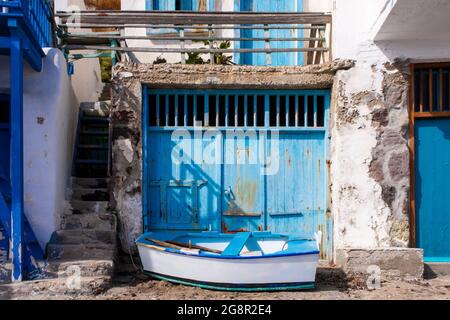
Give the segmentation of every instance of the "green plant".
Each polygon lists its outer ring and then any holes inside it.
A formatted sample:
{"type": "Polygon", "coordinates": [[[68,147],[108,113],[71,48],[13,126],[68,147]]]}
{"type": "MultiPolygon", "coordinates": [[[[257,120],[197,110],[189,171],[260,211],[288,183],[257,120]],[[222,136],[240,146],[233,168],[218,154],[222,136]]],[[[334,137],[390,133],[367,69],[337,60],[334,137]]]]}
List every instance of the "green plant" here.
{"type": "Polygon", "coordinates": [[[188,59],[186,60],[186,64],[203,64],[205,63],[203,59],[201,58],[200,53],[196,52],[188,52],[187,55],[188,55],[188,59]]]}
{"type": "Polygon", "coordinates": [[[162,64],[167,63],[167,60],[164,58],[160,56],[158,57],[157,57],[153,63],[154,64],[162,64]]]}
{"type": "Polygon", "coordinates": [[[101,77],[103,82],[107,83],[111,81],[112,73],[112,58],[110,57],[100,57],[99,59],[100,63],[101,77]]]}
{"type": "MultiPolygon", "coordinates": [[[[188,58],[186,61],[186,64],[201,64],[210,63],[211,61],[209,58],[206,62],[201,56],[201,53],[195,52],[187,52],[188,58]]],[[[228,56],[223,53],[214,53],[214,64],[227,65],[233,65],[232,56],[228,56]]],[[[211,46],[212,49],[223,49],[221,50],[230,49],[231,45],[230,41],[225,41],[220,43],[213,42],[211,46]]],[[[202,42],[204,45],[210,47],[210,41],[207,40],[202,42]]],[[[205,47],[201,49],[206,49],[205,47]]]]}

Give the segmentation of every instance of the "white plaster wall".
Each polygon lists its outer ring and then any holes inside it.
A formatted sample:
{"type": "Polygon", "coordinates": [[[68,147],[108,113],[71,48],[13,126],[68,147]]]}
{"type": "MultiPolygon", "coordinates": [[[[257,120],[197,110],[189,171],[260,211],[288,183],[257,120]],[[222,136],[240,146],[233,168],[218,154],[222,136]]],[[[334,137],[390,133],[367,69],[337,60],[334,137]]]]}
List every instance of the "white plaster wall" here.
{"type": "MultiPolygon", "coordinates": [[[[72,87],[70,79],[67,74],[66,62],[62,52],[57,49],[46,49],[47,55],[44,60],[43,69],[40,73],[33,71],[25,62],[24,79],[24,184],[25,212],[39,241],[40,245],[44,249],[52,233],[59,228],[60,217],[66,205],[66,191],[71,173],[72,158],[77,121],[79,103],[72,87]]],[[[5,89],[9,88],[9,58],[0,56],[0,88],[5,89]]]]}
{"type": "Polygon", "coordinates": [[[442,16],[448,17],[450,12],[442,14],[442,10],[450,11],[447,1],[437,0],[429,0],[425,2],[421,0],[334,0],[333,17],[333,58],[355,59],[360,62],[392,61],[396,58],[410,59],[414,61],[423,61],[448,60],[450,56],[450,36],[446,32],[446,39],[442,39],[442,35],[434,37],[444,29],[450,28],[450,20],[446,19],[446,27],[442,26],[442,16]],[[409,33],[405,30],[404,21],[398,18],[411,15],[411,9],[420,4],[422,7],[422,19],[426,19],[431,25],[436,14],[440,16],[435,29],[431,27],[435,32],[430,31],[427,37],[414,32],[414,28],[431,28],[421,22],[415,23],[413,18],[407,20],[414,24],[409,33]],[[395,34],[395,24],[391,23],[392,20],[399,20],[398,25],[400,37],[389,37],[393,40],[375,40],[376,38],[389,39],[388,35],[377,36],[385,23],[390,23],[389,30],[395,34]],[[395,10],[396,17],[389,16],[395,10]]]}
{"type": "MultiPolygon", "coordinates": [[[[331,154],[332,209],[334,220],[334,240],[335,248],[363,247],[361,248],[385,247],[393,245],[390,233],[392,225],[389,216],[405,214],[400,212],[392,212],[383,200],[380,185],[370,175],[370,163],[373,158],[372,152],[377,142],[377,133],[372,124],[370,110],[364,105],[351,106],[351,98],[359,93],[369,92],[382,96],[382,87],[383,73],[389,72],[382,66],[387,62],[392,62],[398,58],[416,61],[441,61],[450,59],[450,42],[433,38],[432,31],[426,40],[418,34],[414,35],[407,32],[404,25],[399,25],[399,31],[395,31],[395,22],[390,15],[394,10],[397,17],[408,16],[410,13],[408,9],[417,0],[334,0],[333,19],[333,58],[351,59],[355,60],[355,67],[347,71],[338,72],[335,85],[340,87],[342,91],[337,93],[341,100],[335,99],[336,109],[332,117],[335,121],[332,131],[331,154]],[[337,110],[344,107],[356,107],[359,113],[355,123],[337,124],[337,110]],[[384,23],[390,21],[389,27],[382,38],[390,40],[375,40],[380,30],[385,30],[384,23]],[[404,39],[397,35],[405,35],[404,39]]],[[[442,8],[442,0],[431,0],[426,2],[421,1],[422,5],[428,8],[421,11],[428,16],[428,20],[433,24],[433,12],[442,8]]],[[[407,123],[407,119],[398,118],[399,128],[402,121],[407,123]]],[[[450,20],[446,23],[450,28],[450,20]]],[[[446,16],[440,12],[439,16],[446,16]]]]}
{"type": "MultiPolygon", "coordinates": [[[[334,219],[334,248],[347,248],[352,247],[365,248],[389,246],[389,229],[388,218],[391,212],[389,208],[383,200],[381,194],[381,187],[369,174],[369,169],[372,159],[372,151],[377,143],[377,131],[371,124],[371,112],[365,104],[356,106],[359,114],[354,123],[337,124],[337,110],[330,116],[335,123],[332,129],[331,154],[332,211],[334,219]]],[[[336,86],[339,82],[343,82],[343,91],[337,93],[342,97],[351,97],[364,91],[382,94],[382,84],[383,78],[381,73],[373,72],[373,66],[366,64],[360,64],[350,70],[339,72],[336,78],[336,86]]],[[[335,99],[336,109],[343,108],[346,101],[335,99]]]]}
{"type": "Polygon", "coordinates": [[[372,127],[370,111],[367,105],[357,105],[359,115],[354,123],[337,124],[337,112],[349,101],[342,100],[364,91],[381,95],[382,87],[382,74],[375,72],[377,64],[385,62],[387,58],[371,39],[371,33],[389,0],[371,0],[367,1],[349,0],[334,0],[333,17],[333,35],[332,44],[333,58],[352,59],[356,61],[356,67],[349,70],[338,72],[335,83],[336,88],[342,83],[342,92],[336,92],[339,97],[335,96],[336,108],[331,116],[333,124],[331,135],[331,184],[332,211],[334,223],[334,248],[365,248],[389,246],[389,232],[387,223],[390,210],[382,198],[381,187],[369,174],[369,167],[372,160],[372,151],[377,143],[377,134],[376,129],[372,127]]]}
{"type": "Polygon", "coordinates": [[[305,12],[322,12],[331,13],[333,10],[333,0],[303,0],[304,13],[305,12]]]}
{"type": "MultiPolygon", "coordinates": [[[[99,59],[93,58],[91,59],[82,59],[74,62],[74,67],[75,73],[71,76],[72,80],[72,85],[77,98],[81,102],[86,102],[97,101],[98,97],[103,89],[104,84],[102,83],[99,59]]],[[[55,3],[55,11],[64,11],[70,8],[74,11],[77,7],[81,10],[86,10],[86,8],[83,0],[57,0],[55,3]]],[[[69,29],[70,32],[90,32],[90,29],[69,29]]],[[[89,53],[93,51],[77,51],[77,53],[89,53]]]]}

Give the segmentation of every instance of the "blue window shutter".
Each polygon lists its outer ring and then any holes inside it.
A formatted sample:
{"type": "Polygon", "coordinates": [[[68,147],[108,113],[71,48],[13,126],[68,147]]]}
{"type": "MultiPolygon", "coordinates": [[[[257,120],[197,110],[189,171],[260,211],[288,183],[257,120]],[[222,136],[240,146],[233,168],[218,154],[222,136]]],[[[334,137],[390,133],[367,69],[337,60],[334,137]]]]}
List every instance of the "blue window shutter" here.
{"type": "MultiPolygon", "coordinates": [[[[146,0],[146,10],[150,11],[151,10],[158,10],[165,11],[167,10],[172,11],[176,10],[189,11],[197,11],[199,6],[199,0],[146,0]]],[[[215,8],[215,4],[216,0],[206,0],[206,7],[208,11],[220,10],[221,1],[217,1],[219,8],[215,8]]]]}
{"type": "Polygon", "coordinates": [[[177,0],[146,0],[146,10],[153,10],[170,11],[174,11],[175,9],[175,1],[177,0]]]}
{"type": "Polygon", "coordinates": [[[222,1],[220,0],[208,0],[208,10],[212,12],[215,11],[221,11],[222,6],[221,8],[222,1]],[[217,4],[217,9],[216,7],[217,4]]]}
{"type": "Polygon", "coordinates": [[[192,11],[193,9],[193,0],[176,0],[180,2],[180,10],[185,11],[192,11]]]}
{"type": "Polygon", "coordinates": [[[188,11],[193,10],[193,2],[197,0],[147,0],[146,3],[146,10],[151,10],[172,11],[179,10],[188,11]]]}
{"type": "MultiPolygon", "coordinates": [[[[293,0],[289,1],[281,0],[262,1],[258,0],[235,0],[235,11],[268,12],[303,12],[303,0],[293,0]]],[[[283,65],[303,65],[303,53],[272,53],[272,66],[283,65]]],[[[239,64],[254,65],[266,65],[266,55],[262,53],[242,53],[240,54],[236,54],[236,62],[239,64]]],[[[245,38],[246,37],[263,37],[265,33],[261,30],[256,30],[242,29],[235,32],[245,38]]],[[[236,47],[247,48],[264,48],[264,43],[256,42],[243,41],[236,44],[236,47]]],[[[294,36],[290,30],[271,30],[271,36],[280,38],[294,36]]],[[[294,42],[271,42],[271,48],[291,47],[299,45],[301,46],[304,44],[298,44],[294,42]]],[[[300,29],[297,33],[297,37],[302,37],[303,33],[300,29]]]]}

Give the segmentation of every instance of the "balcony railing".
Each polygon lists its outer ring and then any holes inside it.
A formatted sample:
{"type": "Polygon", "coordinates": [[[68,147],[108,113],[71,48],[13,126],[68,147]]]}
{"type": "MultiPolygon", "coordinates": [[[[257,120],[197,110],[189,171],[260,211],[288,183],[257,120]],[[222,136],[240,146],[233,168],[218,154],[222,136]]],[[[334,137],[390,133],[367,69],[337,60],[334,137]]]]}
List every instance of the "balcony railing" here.
{"type": "Polygon", "coordinates": [[[47,0],[0,0],[0,15],[15,17],[23,17],[33,36],[42,48],[53,46],[53,6],[51,2],[47,0]]]}
{"type": "MultiPolygon", "coordinates": [[[[98,53],[107,51],[152,53],[156,55],[179,57],[173,62],[192,63],[192,57],[201,58],[200,63],[224,63],[268,65],[294,65],[317,64],[328,61],[331,55],[330,51],[331,15],[320,13],[260,13],[238,12],[216,12],[206,13],[156,11],[84,11],[75,13],[58,12],[60,37],[60,47],[68,52],[83,50],[93,50],[98,53]],[[140,29],[146,29],[146,32],[135,32],[140,29]]],[[[68,54],[69,58],[81,58],[84,54],[68,54]]]]}

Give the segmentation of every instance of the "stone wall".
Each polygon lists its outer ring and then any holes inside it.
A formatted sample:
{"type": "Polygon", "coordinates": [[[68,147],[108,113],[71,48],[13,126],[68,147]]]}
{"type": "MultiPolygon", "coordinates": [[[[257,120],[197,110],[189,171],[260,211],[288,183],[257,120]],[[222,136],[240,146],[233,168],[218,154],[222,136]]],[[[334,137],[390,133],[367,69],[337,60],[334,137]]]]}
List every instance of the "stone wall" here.
{"type": "Polygon", "coordinates": [[[424,274],[423,253],[423,249],[409,248],[401,248],[392,247],[388,248],[352,249],[337,249],[335,259],[337,264],[348,274],[366,277],[371,276],[379,275],[381,279],[401,278],[414,279],[422,278],[424,274]]]}
{"type": "Polygon", "coordinates": [[[408,96],[409,88],[408,63],[372,63],[356,63],[353,69],[337,72],[333,93],[334,99],[332,116],[331,147],[332,212],[334,217],[334,237],[336,250],[347,248],[408,247],[409,241],[409,154],[408,143],[409,133],[408,96]]]}
{"type": "Polygon", "coordinates": [[[118,215],[120,228],[119,232],[123,249],[127,251],[134,250],[134,240],[143,230],[142,211],[142,138],[141,125],[142,103],[142,85],[146,84],[152,88],[239,89],[316,89],[331,88],[333,83],[336,71],[350,68],[354,64],[349,61],[336,61],[332,63],[322,65],[299,67],[262,67],[238,66],[184,65],[117,64],[113,71],[112,113],[113,141],[112,190],[113,205],[118,215]]]}

